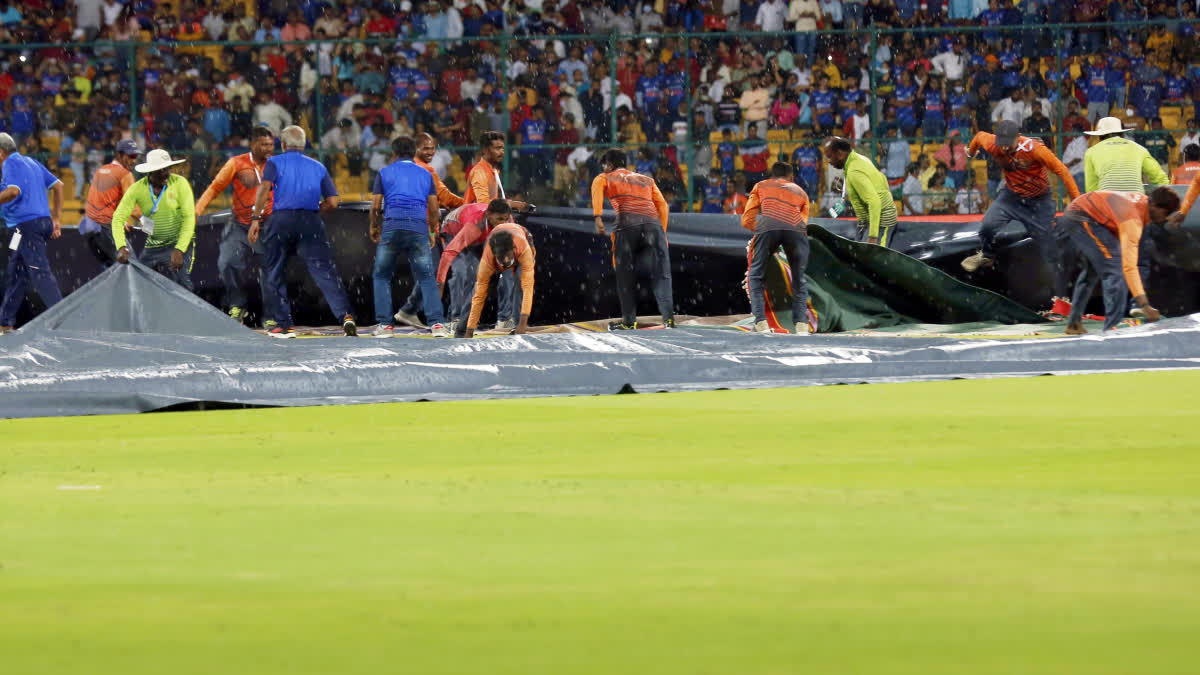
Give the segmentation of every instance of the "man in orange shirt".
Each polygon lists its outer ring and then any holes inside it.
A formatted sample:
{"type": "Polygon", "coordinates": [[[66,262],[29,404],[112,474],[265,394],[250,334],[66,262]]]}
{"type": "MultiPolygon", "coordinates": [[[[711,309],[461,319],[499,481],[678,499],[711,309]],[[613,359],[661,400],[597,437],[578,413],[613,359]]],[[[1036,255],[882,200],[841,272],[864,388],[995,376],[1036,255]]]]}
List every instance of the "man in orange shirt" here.
{"type": "Polygon", "coordinates": [[[723,203],[724,212],[728,214],[743,215],[747,201],[746,195],[741,192],[742,186],[731,179],[726,182],[726,198],[723,203]]]}
{"type": "Polygon", "coordinates": [[[450,308],[447,315],[453,328],[457,330],[459,324],[468,318],[475,281],[477,277],[481,254],[481,245],[496,226],[513,222],[512,210],[508,202],[497,198],[488,204],[478,203],[465,205],[447,214],[443,222],[443,235],[453,237],[446,245],[437,270],[436,279],[440,290],[444,288],[449,277],[450,283],[450,308]]]}
{"type": "Polygon", "coordinates": [[[994,265],[994,240],[996,232],[1013,221],[1019,222],[1035,241],[1043,259],[1050,268],[1053,281],[1054,305],[1050,312],[1064,316],[1069,313],[1066,297],[1069,284],[1060,246],[1054,234],[1055,204],[1048,180],[1047,169],[1054,172],[1066,188],[1072,201],[1080,196],[1080,191],[1066,166],[1039,140],[1019,135],[1017,123],[1003,119],[995,125],[995,135],[979,131],[972,140],[967,151],[968,157],[974,157],[981,151],[987,151],[1004,172],[1005,183],[983,217],[979,234],[982,244],[980,251],[962,261],[962,268],[969,272],[994,265]]]}
{"type": "Polygon", "coordinates": [[[1138,267],[1139,245],[1144,227],[1150,223],[1166,221],[1180,206],[1179,196],[1170,187],[1159,187],[1148,196],[1138,193],[1111,191],[1095,191],[1076,198],[1058,220],[1058,227],[1084,259],[1083,269],[1075,284],[1066,333],[1070,335],[1086,334],[1081,322],[1084,308],[1097,283],[1102,283],[1105,312],[1104,330],[1114,329],[1124,317],[1130,294],[1148,322],[1158,321],[1160,312],[1149,304],[1138,267]]]}
{"type": "Polygon", "coordinates": [[[742,227],[755,233],[751,241],[748,282],[752,311],[755,318],[754,332],[773,332],[766,319],[764,279],[766,267],[778,248],[782,247],[789,264],[792,276],[793,317],[797,334],[808,332],[806,270],[809,248],[806,232],[810,204],[808,196],[802,188],[793,182],[793,172],[790,164],[778,162],[770,168],[770,178],[756,184],[752,190],[745,211],[740,218],[742,227]]]}
{"type": "MultiPolygon", "coordinates": [[[[79,233],[84,236],[88,246],[96,258],[103,266],[108,267],[115,263],[117,253],[111,229],[113,215],[125,192],[134,182],[132,171],[137,162],[140,152],[136,142],[122,139],[116,146],[113,161],[98,168],[92,176],[85,206],[85,217],[80,221],[79,233]]],[[[140,216],[140,209],[136,209],[128,222],[123,225],[127,231],[132,229],[140,216]]]]}
{"type": "Polygon", "coordinates": [[[596,231],[602,235],[606,234],[602,213],[605,198],[609,199],[615,213],[615,222],[612,237],[614,271],[623,322],[610,324],[610,330],[629,330],[637,328],[636,273],[640,261],[653,269],[653,292],[665,327],[674,328],[671,266],[666,233],[668,222],[668,206],[653,178],[626,170],[624,150],[610,149],[601,157],[603,172],[593,180],[591,192],[596,231]]]}
{"type": "Polygon", "coordinates": [[[1186,162],[1175,169],[1172,175],[1172,183],[1179,185],[1190,185],[1197,176],[1200,176],[1200,145],[1192,143],[1183,148],[1182,153],[1186,162]]]}
{"type": "MultiPolygon", "coordinates": [[[[195,213],[198,218],[211,202],[232,185],[232,217],[224,228],[219,246],[218,274],[225,289],[225,299],[229,314],[235,321],[242,322],[247,318],[246,306],[249,300],[244,286],[252,263],[258,268],[257,276],[263,299],[263,313],[266,318],[276,316],[277,296],[270,288],[266,278],[265,251],[261,240],[252,244],[248,241],[248,232],[257,191],[267,161],[273,153],[275,140],[272,132],[265,126],[256,126],[250,132],[250,152],[235,156],[228,160],[195,204],[195,213]]],[[[272,210],[273,200],[269,195],[262,218],[267,220],[272,210]]],[[[268,330],[275,328],[275,319],[268,318],[262,324],[268,330]]]]}
{"type": "Polygon", "coordinates": [[[489,131],[482,134],[480,141],[480,160],[470,170],[467,181],[468,187],[464,195],[465,203],[488,202],[497,198],[505,198],[503,187],[500,183],[499,167],[503,161],[505,149],[505,137],[499,132],[489,131]]]}
{"type": "Polygon", "coordinates": [[[535,249],[528,239],[528,235],[524,228],[514,223],[507,223],[496,226],[488,238],[479,267],[469,316],[465,324],[460,324],[462,337],[471,338],[478,325],[492,276],[499,270],[513,270],[520,275],[520,317],[514,331],[515,335],[527,333],[533,298],[535,269],[535,249]]]}
{"type": "MultiPolygon", "coordinates": [[[[439,207],[447,209],[456,209],[464,205],[464,199],[450,191],[430,163],[438,150],[438,143],[431,135],[424,133],[416,137],[417,147],[413,162],[428,171],[433,179],[439,207]]],[[[393,317],[398,324],[405,324],[418,328],[425,328],[418,315],[418,311],[423,305],[423,295],[419,284],[414,284],[409,296],[393,317]]],[[[432,256],[433,267],[437,268],[445,242],[440,235],[433,247],[432,256]]]]}

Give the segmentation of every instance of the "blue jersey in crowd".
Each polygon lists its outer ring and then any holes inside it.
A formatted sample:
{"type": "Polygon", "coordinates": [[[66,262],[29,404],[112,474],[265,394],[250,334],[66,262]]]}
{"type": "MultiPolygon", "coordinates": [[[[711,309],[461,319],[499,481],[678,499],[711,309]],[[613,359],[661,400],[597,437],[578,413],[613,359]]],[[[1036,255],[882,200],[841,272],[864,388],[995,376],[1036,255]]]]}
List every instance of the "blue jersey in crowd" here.
{"type": "Polygon", "coordinates": [[[814,115],[818,123],[823,126],[832,126],[835,124],[834,115],[834,110],[836,106],[837,94],[834,90],[823,91],[815,90],[811,96],[811,105],[814,111],[814,115]]]}
{"type": "Polygon", "coordinates": [[[1107,68],[1090,68],[1084,78],[1081,84],[1089,103],[1110,103],[1112,99],[1111,86],[1112,88],[1111,75],[1107,68]]]}
{"type": "Polygon", "coordinates": [[[410,159],[396,161],[383,168],[376,177],[372,193],[383,196],[384,208],[383,232],[402,230],[423,233],[428,231],[428,198],[436,195],[432,174],[427,170],[416,164],[410,159]]]}
{"type": "Polygon", "coordinates": [[[730,142],[723,142],[718,145],[717,153],[720,167],[722,173],[728,175],[732,175],[735,170],[735,159],[737,152],[737,146],[730,142]]]}
{"type": "Polygon", "coordinates": [[[318,211],[321,200],[338,194],[335,186],[324,165],[296,150],[289,150],[281,154],[270,157],[263,171],[262,180],[274,184],[274,198],[273,211],[296,210],[318,211]]]}
{"type": "Polygon", "coordinates": [[[426,76],[421,71],[415,70],[410,70],[410,78],[411,90],[418,95],[418,99],[422,102],[430,96],[432,92],[432,87],[430,82],[426,76]]]}
{"type": "Polygon", "coordinates": [[[685,78],[683,73],[670,73],[660,77],[662,90],[667,99],[669,110],[674,114],[678,108],[679,104],[685,100],[685,78]]]}
{"type": "Polygon", "coordinates": [[[799,147],[793,152],[792,162],[799,183],[811,196],[817,194],[819,186],[819,171],[822,159],[818,146],[805,144],[799,147]]]}
{"type": "Polygon", "coordinates": [[[16,199],[0,206],[0,213],[6,222],[7,228],[13,228],[22,223],[39,218],[49,218],[50,214],[47,190],[59,180],[38,161],[24,156],[19,153],[11,153],[0,167],[0,191],[15,186],[20,192],[16,199]]]}
{"type": "Polygon", "coordinates": [[[646,76],[641,76],[637,82],[636,87],[636,92],[637,102],[643,111],[647,113],[657,110],[658,104],[663,95],[661,77],[657,76],[652,77],[646,76]]]}
{"type": "Polygon", "coordinates": [[[857,88],[855,89],[846,89],[842,90],[839,103],[841,110],[841,120],[843,124],[855,114],[857,101],[865,100],[865,92],[857,88]]]}
{"type": "MultiPolygon", "coordinates": [[[[546,141],[547,124],[546,120],[536,120],[532,118],[528,118],[522,122],[520,127],[523,145],[544,145],[546,141]]],[[[527,154],[536,155],[542,152],[539,150],[523,150],[523,154],[527,154]]]]}
{"type": "Polygon", "coordinates": [[[1163,93],[1163,87],[1161,83],[1157,82],[1147,82],[1136,85],[1135,90],[1137,95],[1133,97],[1138,114],[1144,118],[1149,119],[1158,116],[1158,108],[1160,107],[1163,93]]]}
{"type": "Polygon", "coordinates": [[[723,213],[723,197],[725,189],[724,183],[719,181],[711,181],[706,184],[704,195],[704,202],[702,208],[702,213],[723,213]]]}
{"type": "Polygon", "coordinates": [[[931,118],[945,120],[945,102],[940,91],[933,89],[927,89],[924,96],[925,112],[926,118],[931,118]]]}
{"type": "Polygon", "coordinates": [[[1189,86],[1188,81],[1184,78],[1172,76],[1168,76],[1166,80],[1165,97],[1168,102],[1175,103],[1181,103],[1186,96],[1189,86]]]}
{"type": "Polygon", "coordinates": [[[962,92],[952,91],[947,97],[952,118],[968,118],[971,116],[969,96],[964,89],[962,92]]]}

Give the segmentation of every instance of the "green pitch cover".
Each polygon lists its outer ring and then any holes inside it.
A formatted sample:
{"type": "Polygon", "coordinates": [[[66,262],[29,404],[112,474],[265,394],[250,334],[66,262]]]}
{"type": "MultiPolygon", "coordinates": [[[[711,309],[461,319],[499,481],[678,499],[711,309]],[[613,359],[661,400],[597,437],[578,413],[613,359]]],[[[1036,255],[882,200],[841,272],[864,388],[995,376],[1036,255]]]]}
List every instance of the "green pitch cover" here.
{"type": "MultiPolygon", "coordinates": [[[[879,246],[855,242],[835,235],[819,226],[809,224],[810,255],[807,269],[810,331],[828,333],[914,324],[961,324],[965,323],[1032,324],[1047,322],[1042,316],[1001,295],[966,284],[943,272],[905,255],[879,246]]],[[[776,253],[776,264],[768,266],[765,284],[769,323],[776,331],[787,332],[792,328],[790,269],[783,255],[776,253]]]]}

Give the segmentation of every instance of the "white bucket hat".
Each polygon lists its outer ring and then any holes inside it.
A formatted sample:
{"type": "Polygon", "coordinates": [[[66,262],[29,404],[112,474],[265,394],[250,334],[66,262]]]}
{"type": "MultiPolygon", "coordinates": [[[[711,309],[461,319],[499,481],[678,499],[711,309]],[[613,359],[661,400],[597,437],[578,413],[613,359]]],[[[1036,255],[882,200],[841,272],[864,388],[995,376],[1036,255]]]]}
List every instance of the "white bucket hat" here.
{"type": "Polygon", "coordinates": [[[1099,120],[1094,130],[1084,132],[1085,134],[1093,136],[1098,136],[1121,133],[1131,130],[1135,127],[1126,127],[1117,117],[1104,117],[1099,120]]]}
{"type": "Polygon", "coordinates": [[[148,152],[146,156],[146,162],[135,166],[135,170],[139,173],[144,174],[150,173],[186,162],[187,159],[173,160],[166,150],[156,149],[148,152]]]}

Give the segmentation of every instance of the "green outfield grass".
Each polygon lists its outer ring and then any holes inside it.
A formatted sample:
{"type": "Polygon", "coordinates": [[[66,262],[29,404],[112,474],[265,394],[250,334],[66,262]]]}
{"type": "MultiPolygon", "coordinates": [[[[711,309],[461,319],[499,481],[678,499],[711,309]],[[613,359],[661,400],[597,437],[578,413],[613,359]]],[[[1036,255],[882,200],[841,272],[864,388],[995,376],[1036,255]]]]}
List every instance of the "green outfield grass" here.
{"type": "Polygon", "coordinates": [[[0,466],[0,670],[6,674],[116,674],[474,673],[733,674],[820,673],[1006,674],[1196,673],[1200,629],[1200,372],[1184,372],[686,394],[217,412],[4,422],[0,466]]]}

